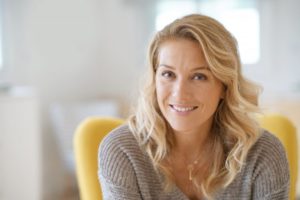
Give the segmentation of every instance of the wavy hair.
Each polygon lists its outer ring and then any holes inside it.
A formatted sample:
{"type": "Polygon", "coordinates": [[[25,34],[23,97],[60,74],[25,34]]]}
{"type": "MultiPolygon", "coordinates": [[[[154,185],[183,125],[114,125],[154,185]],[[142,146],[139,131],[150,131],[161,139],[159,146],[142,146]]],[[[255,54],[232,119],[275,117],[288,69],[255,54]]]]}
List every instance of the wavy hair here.
{"type": "Polygon", "coordinates": [[[235,38],[216,20],[207,16],[198,14],[192,14],[176,20],[155,34],[153,39],[150,44],[148,52],[149,65],[146,82],[139,96],[138,103],[133,115],[129,119],[129,128],[150,157],[155,168],[163,173],[165,178],[165,189],[170,188],[174,182],[171,168],[167,165],[169,156],[174,143],[174,137],[169,125],[163,116],[159,108],[156,95],[155,80],[155,75],[158,62],[158,57],[161,44],[167,40],[183,38],[198,43],[201,47],[208,65],[213,75],[223,83],[225,90],[225,94],[224,98],[220,103],[215,113],[212,128],[214,135],[211,146],[212,150],[210,152],[213,159],[209,166],[209,172],[200,182],[197,178],[193,179],[193,185],[199,191],[208,199],[212,199],[214,194],[218,189],[226,187],[233,181],[237,174],[242,168],[249,150],[257,139],[260,133],[260,129],[254,114],[260,112],[258,106],[258,95],[260,91],[259,87],[245,78],[241,72],[241,63],[235,38]]]}

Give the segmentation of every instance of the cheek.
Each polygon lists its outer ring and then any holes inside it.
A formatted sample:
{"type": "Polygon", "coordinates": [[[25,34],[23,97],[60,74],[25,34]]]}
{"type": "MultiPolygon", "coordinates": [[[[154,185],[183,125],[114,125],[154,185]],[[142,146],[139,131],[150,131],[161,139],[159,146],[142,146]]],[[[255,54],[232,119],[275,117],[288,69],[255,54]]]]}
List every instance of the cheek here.
{"type": "Polygon", "coordinates": [[[157,95],[157,96],[161,98],[162,97],[166,94],[167,90],[166,84],[165,84],[160,80],[156,80],[155,84],[157,95]]]}
{"type": "Polygon", "coordinates": [[[156,90],[156,96],[159,107],[163,112],[164,108],[164,104],[166,101],[168,97],[168,93],[169,94],[167,85],[163,83],[160,81],[156,81],[156,86],[155,84],[156,90]]]}
{"type": "Polygon", "coordinates": [[[219,90],[219,88],[212,87],[208,87],[204,89],[203,89],[201,93],[198,93],[197,97],[198,101],[199,101],[206,105],[205,107],[209,108],[210,110],[214,110],[218,105],[220,100],[223,98],[223,94],[222,90],[219,90]]]}
{"type": "Polygon", "coordinates": [[[216,92],[211,99],[210,106],[211,110],[215,112],[216,111],[219,104],[222,99],[222,93],[220,92],[216,92]]]}

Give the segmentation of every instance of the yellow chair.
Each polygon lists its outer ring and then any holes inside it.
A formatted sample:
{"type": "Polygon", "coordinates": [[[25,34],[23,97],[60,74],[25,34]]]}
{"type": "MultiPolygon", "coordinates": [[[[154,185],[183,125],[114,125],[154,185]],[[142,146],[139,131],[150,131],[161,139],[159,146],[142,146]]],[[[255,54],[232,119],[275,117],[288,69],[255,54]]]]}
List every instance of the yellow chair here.
{"type": "Polygon", "coordinates": [[[85,120],[80,124],[76,130],[73,142],[75,155],[76,169],[77,179],[79,187],[80,197],[81,200],[102,200],[102,194],[99,182],[98,183],[97,168],[98,167],[97,160],[97,155],[99,144],[106,134],[110,132],[110,131],[125,122],[122,119],[110,118],[92,117],[85,120]]]}
{"type": "MultiPolygon", "coordinates": [[[[74,139],[74,146],[77,176],[81,200],[101,200],[102,198],[100,185],[98,181],[97,170],[98,165],[97,160],[98,147],[103,137],[113,129],[125,122],[121,119],[109,118],[94,117],[87,119],[80,124],[76,131],[74,139]]],[[[263,127],[276,135],[282,142],[286,150],[290,166],[291,177],[290,198],[294,200],[296,192],[297,170],[298,159],[297,154],[297,145],[296,130],[290,120],[283,116],[274,114],[259,116],[259,121],[263,127]]]]}
{"type": "Polygon", "coordinates": [[[270,114],[259,117],[259,121],[262,127],[267,130],[269,131],[278,137],[284,146],[286,151],[289,163],[291,180],[290,178],[290,190],[289,194],[290,198],[288,199],[295,200],[296,198],[296,188],[298,173],[298,161],[297,136],[296,129],[292,122],[286,117],[283,116],[279,114],[270,114]]]}

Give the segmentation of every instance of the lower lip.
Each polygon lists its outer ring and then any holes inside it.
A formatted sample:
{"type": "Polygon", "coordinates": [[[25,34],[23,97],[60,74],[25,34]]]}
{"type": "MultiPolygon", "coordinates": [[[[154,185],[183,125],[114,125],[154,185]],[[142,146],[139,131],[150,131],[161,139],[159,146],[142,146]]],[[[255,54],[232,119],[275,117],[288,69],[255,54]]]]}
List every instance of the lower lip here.
{"type": "Polygon", "coordinates": [[[188,115],[192,112],[198,108],[188,111],[179,111],[175,109],[171,106],[170,105],[171,110],[176,113],[176,114],[180,116],[184,116],[188,115]]]}

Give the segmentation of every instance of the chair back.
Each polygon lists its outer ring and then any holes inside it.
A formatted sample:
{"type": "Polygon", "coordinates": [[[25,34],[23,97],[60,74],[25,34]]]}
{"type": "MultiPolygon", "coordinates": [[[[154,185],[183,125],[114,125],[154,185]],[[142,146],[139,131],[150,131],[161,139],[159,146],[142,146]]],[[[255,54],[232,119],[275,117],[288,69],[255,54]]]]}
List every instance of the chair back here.
{"type": "Polygon", "coordinates": [[[82,200],[102,200],[102,194],[100,184],[99,185],[97,170],[98,172],[98,162],[97,164],[98,156],[98,148],[101,141],[109,132],[124,122],[123,120],[115,118],[94,117],[90,117],[83,121],[78,127],[75,132],[73,143],[74,147],[77,181],[79,186],[80,198],[82,200]]]}
{"type": "MultiPolygon", "coordinates": [[[[124,122],[123,120],[115,118],[92,117],[83,121],[76,130],[73,143],[74,145],[77,180],[79,188],[81,200],[102,200],[102,193],[98,178],[98,148],[101,141],[109,132],[124,122]]],[[[262,127],[269,131],[278,137],[284,146],[287,153],[289,164],[291,177],[290,194],[290,199],[295,199],[296,195],[296,186],[298,171],[298,158],[296,128],[289,119],[281,115],[275,114],[270,114],[259,117],[259,121],[262,127]]]]}

